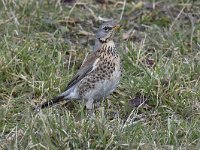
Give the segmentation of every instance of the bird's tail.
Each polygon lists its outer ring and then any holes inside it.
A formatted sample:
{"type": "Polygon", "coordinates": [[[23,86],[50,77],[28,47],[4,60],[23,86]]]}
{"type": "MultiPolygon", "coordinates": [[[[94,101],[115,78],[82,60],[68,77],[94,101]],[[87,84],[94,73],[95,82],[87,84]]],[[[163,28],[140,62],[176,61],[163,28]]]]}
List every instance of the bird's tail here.
{"type": "Polygon", "coordinates": [[[43,109],[44,108],[49,107],[61,101],[63,101],[65,96],[63,95],[59,95],[61,96],[58,96],[49,101],[47,101],[43,103],[40,105],[39,104],[39,108],[43,109]]]}

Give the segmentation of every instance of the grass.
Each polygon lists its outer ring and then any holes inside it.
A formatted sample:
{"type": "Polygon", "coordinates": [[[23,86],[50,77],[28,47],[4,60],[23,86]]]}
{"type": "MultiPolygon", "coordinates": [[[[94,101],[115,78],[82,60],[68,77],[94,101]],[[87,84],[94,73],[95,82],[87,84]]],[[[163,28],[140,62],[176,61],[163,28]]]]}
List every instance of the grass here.
{"type": "Polygon", "coordinates": [[[7,149],[94,149],[199,149],[200,145],[200,51],[200,26],[199,22],[200,14],[200,3],[196,1],[185,0],[167,1],[147,1],[143,3],[139,1],[112,1],[107,4],[100,4],[93,1],[82,0],[75,4],[61,3],[57,1],[42,1],[36,0],[7,1],[1,0],[0,5],[0,82],[0,149],[7,149]],[[114,93],[101,103],[100,107],[95,109],[95,118],[89,118],[85,109],[81,102],[73,102],[59,105],[43,110],[38,113],[33,112],[31,108],[42,101],[48,100],[62,91],[76,71],[85,57],[92,49],[94,42],[94,33],[103,20],[112,18],[118,19],[122,16],[121,22],[123,28],[116,39],[123,62],[124,74],[120,85],[114,93]],[[148,100],[147,106],[134,107],[134,99],[138,99],[139,94],[148,100]]]}

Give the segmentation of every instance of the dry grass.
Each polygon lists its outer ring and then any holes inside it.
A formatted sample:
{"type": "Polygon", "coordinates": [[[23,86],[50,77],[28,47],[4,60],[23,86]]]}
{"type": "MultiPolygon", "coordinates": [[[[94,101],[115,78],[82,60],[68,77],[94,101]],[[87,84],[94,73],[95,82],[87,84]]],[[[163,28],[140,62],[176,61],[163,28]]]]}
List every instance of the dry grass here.
{"type": "Polygon", "coordinates": [[[31,0],[11,1],[0,0],[0,84],[0,144],[0,149],[64,149],[68,148],[75,149],[188,149],[198,149],[200,145],[200,56],[200,3],[180,0],[167,2],[163,1],[116,1],[112,0],[107,3],[100,4],[94,1],[81,0],[70,4],[57,1],[47,1],[31,0]],[[123,27],[117,38],[120,53],[123,59],[124,77],[115,93],[107,98],[95,112],[95,118],[89,118],[85,109],[81,103],[75,102],[55,106],[37,113],[33,112],[31,108],[33,105],[49,99],[62,91],[85,57],[92,49],[95,31],[101,22],[112,18],[119,20],[123,27]],[[134,100],[143,99],[147,100],[146,105],[141,104],[136,108],[134,100]]]}

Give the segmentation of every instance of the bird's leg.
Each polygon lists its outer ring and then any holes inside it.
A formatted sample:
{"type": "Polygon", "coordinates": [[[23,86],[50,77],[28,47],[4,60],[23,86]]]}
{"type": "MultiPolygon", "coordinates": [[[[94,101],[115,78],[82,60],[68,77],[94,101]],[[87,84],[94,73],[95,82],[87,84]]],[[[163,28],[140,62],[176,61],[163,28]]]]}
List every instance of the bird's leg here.
{"type": "Polygon", "coordinates": [[[88,113],[90,117],[94,117],[95,115],[93,111],[93,104],[94,100],[92,99],[88,99],[88,101],[86,103],[86,107],[88,111],[88,113]]]}
{"type": "Polygon", "coordinates": [[[86,108],[89,110],[93,109],[93,104],[94,100],[93,99],[89,99],[86,103],[86,108]]]}
{"type": "Polygon", "coordinates": [[[95,108],[99,108],[101,106],[101,102],[99,101],[95,103],[95,108]]]}

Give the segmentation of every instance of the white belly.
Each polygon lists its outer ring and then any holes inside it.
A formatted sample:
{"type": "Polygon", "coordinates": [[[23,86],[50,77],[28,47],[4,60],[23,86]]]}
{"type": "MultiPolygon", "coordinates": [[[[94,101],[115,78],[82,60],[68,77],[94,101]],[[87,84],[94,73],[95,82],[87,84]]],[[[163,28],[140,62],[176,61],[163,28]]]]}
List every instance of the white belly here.
{"type": "Polygon", "coordinates": [[[85,99],[89,99],[87,98],[92,97],[95,101],[99,101],[105,99],[106,97],[107,96],[113,92],[116,88],[119,83],[121,76],[121,71],[119,70],[115,70],[117,71],[113,72],[113,76],[109,79],[111,80],[106,80],[98,82],[93,90],[91,90],[85,95],[85,99]]]}

